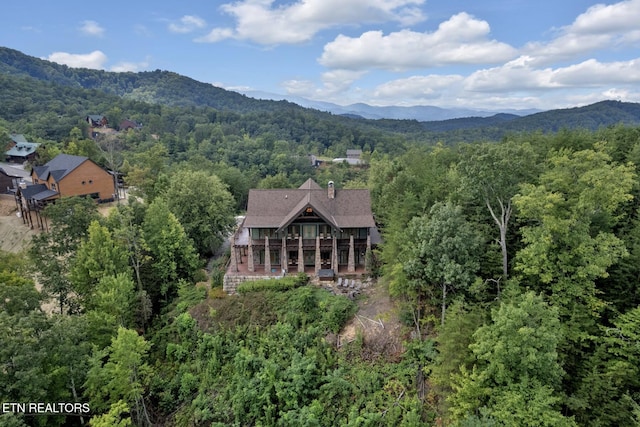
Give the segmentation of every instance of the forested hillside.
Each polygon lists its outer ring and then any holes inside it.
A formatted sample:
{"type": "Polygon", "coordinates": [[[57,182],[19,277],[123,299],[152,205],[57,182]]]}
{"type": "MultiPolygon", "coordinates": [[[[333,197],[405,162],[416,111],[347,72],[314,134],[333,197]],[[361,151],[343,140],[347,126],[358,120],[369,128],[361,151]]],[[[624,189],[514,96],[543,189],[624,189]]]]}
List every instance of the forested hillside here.
{"type": "Polygon", "coordinates": [[[622,123],[630,125],[640,124],[640,108],[638,104],[607,101],[584,107],[537,113],[522,117],[506,114],[483,118],[475,117],[422,123],[412,120],[369,120],[343,116],[336,116],[310,109],[306,109],[286,101],[257,100],[170,72],[158,70],[150,72],[128,73],[118,73],[87,69],[77,69],[32,57],[12,49],[0,47],[0,75],[22,77],[74,88],[94,89],[130,100],[173,107],[210,107],[220,111],[230,111],[243,114],[252,113],[296,112],[296,114],[312,115],[321,120],[352,127],[378,128],[384,131],[397,132],[413,136],[417,134],[419,139],[434,142],[441,141],[456,141],[499,140],[507,134],[524,131],[555,132],[562,129],[585,129],[596,130],[600,127],[622,123]]]}
{"type": "Polygon", "coordinates": [[[493,118],[492,127],[426,131],[422,122],[388,120],[372,121],[336,117],[284,103],[261,104],[242,97],[231,98],[261,105],[254,109],[201,103],[188,87],[201,87],[169,72],[122,74],[69,69],[4,49],[0,79],[0,137],[4,143],[14,131],[40,143],[38,164],[62,152],[89,156],[105,167],[123,173],[131,197],[102,214],[91,200],[68,198],[46,207],[47,226],[25,253],[0,253],[0,403],[23,402],[78,403],[90,410],[32,416],[2,409],[0,425],[23,426],[212,426],[234,425],[297,426],[631,426],[640,424],[640,163],[640,127],[630,124],[600,125],[599,115],[633,118],[637,105],[611,102],[532,117],[558,127],[554,131],[515,129],[496,138],[495,128],[522,120],[506,116],[493,118]],[[360,305],[368,304],[367,294],[352,300],[310,283],[304,275],[239,287],[239,295],[225,296],[221,282],[227,255],[214,259],[242,211],[250,188],[296,187],[310,177],[322,184],[330,180],[339,188],[368,188],[384,242],[375,252],[374,289],[391,295],[395,308],[387,314],[402,323],[396,346],[357,336],[347,343],[337,339],[360,305]],[[350,148],[362,148],[365,166],[327,162],[314,168],[307,156],[343,157],[350,148]],[[85,117],[90,114],[106,115],[110,127],[91,135],[85,117]],[[143,127],[118,133],[118,124],[127,117],[143,127]],[[560,123],[580,117],[584,126],[566,130],[560,123]],[[157,79],[155,85],[134,87],[134,81],[157,79]],[[136,88],[149,99],[131,99],[136,88]]]}

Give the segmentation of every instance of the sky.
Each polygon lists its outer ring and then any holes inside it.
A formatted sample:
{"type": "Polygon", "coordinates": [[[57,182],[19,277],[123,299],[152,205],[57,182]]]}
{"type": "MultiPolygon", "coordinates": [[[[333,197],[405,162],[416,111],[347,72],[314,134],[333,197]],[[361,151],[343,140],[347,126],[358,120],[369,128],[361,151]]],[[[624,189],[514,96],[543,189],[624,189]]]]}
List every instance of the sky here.
{"type": "Polygon", "coordinates": [[[166,70],[233,91],[259,91],[347,105],[358,102],[379,106],[431,105],[446,108],[458,107],[493,110],[516,109],[553,109],[586,105],[606,99],[640,103],[640,0],[609,1],[571,0],[247,0],[224,1],[184,0],[180,1],[112,0],[107,2],[20,0],[3,4],[3,24],[0,28],[0,46],[16,49],[28,55],[71,66],[116,71],[166,70]]]}

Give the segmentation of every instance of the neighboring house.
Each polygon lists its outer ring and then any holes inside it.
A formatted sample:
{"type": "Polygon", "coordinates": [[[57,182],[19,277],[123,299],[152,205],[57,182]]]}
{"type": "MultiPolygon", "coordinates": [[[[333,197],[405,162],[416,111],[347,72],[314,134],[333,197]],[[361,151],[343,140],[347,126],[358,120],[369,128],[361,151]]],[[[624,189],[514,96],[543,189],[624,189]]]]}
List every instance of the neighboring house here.
{"type": "Polygon", "coordinates": [[[22,134],[11,134],[10,137],[11,141],[8,145],[7,150],[5,153],[5,157],[8,162],[23,163],[26,161],[31,161],[35,159],[36,155],[36,149],[41,144],[30,142],[28,142],[22,134]]]}
{"type": "Polygon", "coordinates": [[[361,160],[362,150],[358,149],[348,149],[346,152],[347,158],[334,158],[332,161],[335,163],[341,163],[345,162],[351,165],[360,165],[364,162],[361,160]]]}
{"type": "Polygon", "coordinates": [[[360,160],[360,158],[362,154],[362,150],[358,149],[348,149],[346,153],[348,159],[355,159],[360,160]]]}
{"type": "Polygon", "coordinates": [[[0,167],[0,194],[10,193],[12,189],[17,188],[21,179],[21,177],[8,173],[6,170],[0,167]]]}
{"type": "Polygon", "coordinates": [[[92,127],[105,127],[108,125],[108,121],[106,117],[102,115],[88,115],[86,118],[87,123],[92,127]]]}
{"type": "Polygon", "coordinates": [[[87,157],[64,154],[60,154],[44,165],[34,167],[31,173],[32,185],[20,185],[16,190],[16,200],[25,219],[27,213],[33,210],[39,211],[44,205],[61,197],[78,196],[88,196],[100,202],[114,200],[115,190],[113,176],[87,157]]]}
{"type": "Polygon", "coordinates": [[[312,167],[318,167],[324,162],[316,156],[310,153],[309,158],[312,167]]]}
{"type": "Polygon", "coordinates": [[[134,121],[129,119],[125,119],[120,122],[119,129],[121,131],[125,131],[131,129],[133,129],[138,130],[142,128],[142,125],[134,121]]]}
{"type": "Polygon", "coordinates": [[[381,240],[371,210],[370,192],[365,189],[336,189],[332,181],[325,190],[310,178],[297,189],[252,189],[249,193],[247,213],[237,232],[233,235],[230,265],[225,278],[225,291],[233,291],[226,284],[233,282],[226,276],[270,276],[303,272],[323,278],[345,275],[361,275],[370,272],[371,251],[381,240]]]}
{"type": "Polygon", "coordinates": [[[74,196],[87,196],[99,200],[104,200],[113,198],[115,192],[113,176],[87,157],[64,154],[60,154],[44,165],[34,167],[31,174],[33,184],[45,184],[48,189],[58,193],[59,197],[74,196]]]}

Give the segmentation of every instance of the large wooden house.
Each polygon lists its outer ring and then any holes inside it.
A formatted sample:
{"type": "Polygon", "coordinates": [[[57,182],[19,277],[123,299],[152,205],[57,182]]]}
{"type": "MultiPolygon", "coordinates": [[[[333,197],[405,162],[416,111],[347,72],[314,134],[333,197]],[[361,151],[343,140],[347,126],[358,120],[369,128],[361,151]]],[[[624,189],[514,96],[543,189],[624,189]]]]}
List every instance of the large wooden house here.
{"type": "Polygon", "coordinates": [[[88,196],[99,202],[114,200],[115,195],[115,189],[113,176],[87,157],[64,154],[60,154],[44,165],[34,167],[31,173],[32,184],[18,187],[15,193],[18,206],[26,222],[31,217],[27,215],[33,210],[38,211],[48,203],[62,197],[79,196],[88,196]]]}
{"type": "Polygon", "coordinates": [[[48,189],[57,193],[57,197],[78,196],[88,196],[94,199],[101,200],[114,198],[115,191],[113,177],[109,173],[87,157],[64,154],[60,154],[44,165],[34,167],[31,175],[33,184],[45,184],[48,189]]]}
{"type": "Polygon", "coordinates": [[[327,188],[321,188],[314,180],[310,179],[297,189],[252,189],[249,193],[247,213],[232,240],[231,259],[227,276],[277,276],[285,274],[302,272],[322,278],[331,278],[343,275],[361,275],[369,272],[372,249],[381,241],[371,209],[370,195],[368,189],[336,189],[333,182],[329,182],[327,188]]]}

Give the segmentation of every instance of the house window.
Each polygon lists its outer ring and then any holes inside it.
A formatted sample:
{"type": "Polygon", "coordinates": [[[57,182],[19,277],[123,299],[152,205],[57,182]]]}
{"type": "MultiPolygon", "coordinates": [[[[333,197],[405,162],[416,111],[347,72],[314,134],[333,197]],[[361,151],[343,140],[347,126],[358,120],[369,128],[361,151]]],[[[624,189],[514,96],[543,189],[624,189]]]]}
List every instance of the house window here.
{"type": "Polygon", "coordinates": [[[367,238],[368,230],[367,228],[348,228],[341,231],[340,238],[343,239],[349,239],[352,234],[354,238],[355,239],[365,239],[367,238]]]}
{"type": "Polygon", "coordinates": [[[314,223],[313,225],[303,225],[303,238],[306,239],[315,239],[317,234],[317,227],[314,223]]]}
{"type": "Polygon", "coordinates": [[[290,238],[298,238],[299,236],[300,230],[300,226],[298,225],[290,225],[287,229],[287,237],[290,238]]]}
{"type": "Polygon", "coordinates": [[[319,227],[319,231],[321,238],[327,238],[331,236],[331,228],[329,225],[325,224],[321,224],[319,227]]]}
{"type": "Polygon", "coordinates": [[[275,229],[253,228],[255,229],[251,229],[251,235],[252,239],[264,239],[265,237],[274,238],[275,236],[275,229]]]}
{"type": "Polygon", "coordinates": [[[340,250],[339,253],[339,264],[341,265],[348,264],[348,250],[340,250]]]}
{"type": "MultiPolygon", "coordinates": [[[[280,259],[280,250],[271,250],[269,251],[270,257],[270,263],[272,266],[276,266],[280,264],[281,260],[280,259]]],[[[258,263],[261,264],[265,264],[265,259],[266,261],[265,255],[266,251],[264,250],[260,250],[259,252],[258,259],[258,263]]]]}
{"type": "Polygon", "coordinates": [[[51,190],[57,191],[57,187],[55,183],[51,183],[51,190]]]}

